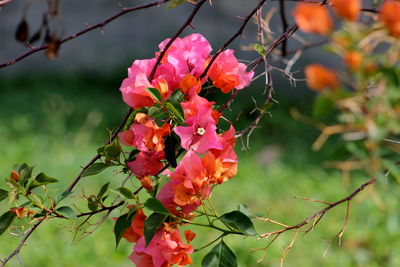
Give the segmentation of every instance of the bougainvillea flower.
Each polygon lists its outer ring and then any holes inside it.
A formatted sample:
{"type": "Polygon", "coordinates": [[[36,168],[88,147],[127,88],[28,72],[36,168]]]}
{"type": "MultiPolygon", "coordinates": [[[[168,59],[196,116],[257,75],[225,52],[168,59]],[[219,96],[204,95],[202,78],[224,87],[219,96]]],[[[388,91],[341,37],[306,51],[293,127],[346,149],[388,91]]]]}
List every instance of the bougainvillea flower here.
{"type": "Polygon", "coordinates": [[[201,91],[202,83],[194,76],[190,74],[186,74],[180,81],[180,88],[182,93],[186,95],[186,94],[193,95],[197,94],[201,91]]]}
{"type": "Polygon", "coordinates": [[[145,88],[155,88],[159,89],[163,97],[164,98],[168,98],[173,91],[173,88],[177,88],[179,84],[179,80],[176,79],[175,70],[172,64],[167,63],[159,65],[152,81],[150,82],[148,78],[156,62],[155,58],[151,59],[135,60],[130,68],[128,68],[128,78],[124,79],[120,88],[124,102],[134,109],[137,109],[143,107],[151,107],[156,101],[145,88]]]}
{"type": "Polygon", "coordinates": [[[22,216],[25,211],[25,207],[14,207],[9,210],[14,213],[18,218],[19,219],[21,219],[22,216]]]}
{"type": "Polygon", "coordinates": [[[361,8],[361,1],[359,0],[331,0],[331,2],[335,10],[337,15],[342,18],[352,21],[354,21],[358,18],[361,8]]]}
{"type": "Polygon", "coordinates": [[[391,0],[387,0],[389,1],[385,1],[381,8],[379,18],[382,23],[386,26],[389,31],[389,34],[395,37],[400,37],[400,2],[391,0]]]}
{"type": "Polygon", "coordinates": [[[164,143],[164,137],[170,133],[171,124],[165,124],[160,127],[149,117],[143,113],[139,113],[135,115],[135,120],[128,130],[122,132],[118,135],[120,139],[123,144],[129,146],[133,146],[137,148],[141,151],[163,151],[165,146],[164,143]]]}
{"type": "Polygon", "coordinates": [[[313,90],[317,91],[321,91],[328,88],[332,89],[336,89],[339,87],[339,83],[337,75],[335,71],[327,68],[319,64],[312,64],[305,67],[305,74],[307,82],[308,87],[313,90]]]}
{"type": "Polygon", "coordinates": [[[147,217],[144,213],[142,209],[138,209],[132,220],[131,224],[129,228],[125,230],[124,234],[121,236],[124,238],[129,242],[135,242],[139,239],[144,235],[144,222],[147,217]]]}
{"type": "Polygon", "coordinates": [[[223,92],[226,93],[230,92],[233,88],[242,89],[250,84],[251,80],[254,75],[253,71],[246,72],[246,65],[242,63],[239,63],[237,59],[234,55],[234,50],[228,49],[219,54],[215,61],[213,63],[208,72],[208,76],[213,82],[213,84],[223,92]]]}
{"type": "Polygon", "coordinates": [[[333,27],[333,23],[328,11],[326,7],[321,5],[317,3],[300,3],[295,6],[293,13],[294,17],[297,24],[302,31],[310,33],[322,34],[323,35],[327,34],[331,32],[333,27]]]}
{"type": "Polygon", "coordinates": [[[235,131],[232,125],[229,130],[219,136],[220,139],[223,146],[223,150],[212,149],[202,158],[203,164],[207,170],[210,183],[216,183],[220,184],[234,177],[237,173],[237,163],[238,161],[237,156],[234,150],[234,147],[236,143],[235,131]]]}
{"type": "Polygon", "coordinates": [[[348,51],[344,56],[344,61],[349,68],[354,71],[359,69],[363,59],[363,55],[361,52],[355,51],[348,51]]]}
{"type": "MultiPolygon", "coordinates": [[[[172,229],[166,224],[164,224],[164,228],[158,231],[147,246],[146,246],[144,237],[140,238],[134,247],[134,252],[130,255],[130,259],[138,266],[143,267],[163,267],[170,266],[174,264],[183,265],[191,264],[192,262],[189,254],[193,253],[194,250],[192,245],[182,242],[178,229],[172,229]]],[[[188,237],[194,237],[189,233],[184,235],[188,237]]]]}
{"type": "MultiPolygon", "coordinates": [[[[205,68],[205,63],[209,56],[212,49],[208,41],[202,35],[198,34],[192,34],[183,38],[177,38],[169,48],[166,54],[162,59],[162,63],[169,63],[174,66],[175,72],[179,79],[183,78],[187,74],[191,74],[197,77],[201,75],[205,68]]],[[[170,39],[167,39],[162,42],[159,45],[160,50],[165,49],[164,48],[170,39]]]]}
{"type": "Polygon", "coordinates": [[[143,152],[143,151],[138,153],[134,161],[127,162],[127,165],[134,175],[139,178],[139,179],[149,175],[153,176],[158,174],[161,170],[163,167],[163,163],[160,161],[165,158],[164,152],[163,151],[159,152],[143,152]]]}
{"type": "Polygon", "coordinates": [[[208,150],[212,148],[218,149],[222,149],[221,143],[216,134],[216,124],[215,115],[212,111],[212,102],[209,102],[208,100],[197,95],[195,95],[187,102],[182,102],[181,105],[184,111],[184,114],[187,126],[179,126],[174,129],[175,133],[180,136],[181,141],[181,145],[184,149],[188,150],[192,149],[198,153],[203,154],[208,150]]]}

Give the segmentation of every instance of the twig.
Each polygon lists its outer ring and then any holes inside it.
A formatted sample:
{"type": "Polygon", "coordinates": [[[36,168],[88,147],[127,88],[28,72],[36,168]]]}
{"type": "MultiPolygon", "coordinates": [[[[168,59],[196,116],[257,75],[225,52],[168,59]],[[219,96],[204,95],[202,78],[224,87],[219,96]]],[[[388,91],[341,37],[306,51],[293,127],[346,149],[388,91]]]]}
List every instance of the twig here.
{"type": "Polygon", "coordinates": [[[104,207],[98,210],[90,212],[82,213],[77,215],[77,217],[90,216],[100,213],[104,211],[106,211],[110,212],[115,209],[125,204],[125,201],[121,201],[117,204],[112,206],[106,207],[104,207]]]}
{"type": "Polygon", "coordinates": [[[26,231],[23,237],[20,241],[18,245],[11,254],[10,254],[5,258],[2,260],[0,260],[0,267],[3,267],[10,259],[18,254],[24,244],[31,234],[45,219],[46,218],[41,218],[43,219],[40,219],[30,228],[26,231]]]}
{"type": "MultiPolygon", "coordinates": [[[[138,5],[121,9],[121,11],[102,21],[76,33],[69,36],[59,41],[59,45],[69,41],[86,33],[94,30],[98,28],[103,28],[107,24],[121,16],[131,12],[155,6],[158,6],[171,0],[157,0],[159,1],[154,1],[146,4],[138,5]]],[[[50,46],[48,44],[38,47],[34,47],[25,53],[10,61],[0,64],[0,69],[14,64],[33,54],[46,49],[50,46]]],[[[7,0],[5,1],[11,1],[7,0]]]]}
{"type": "Polygon", "coordinates": [[[351,194],[344,198],[332,203],[326,207],[318,211],[306,218],[304,220],[297,224],[290,226],[282,228],[282,229],[266,233],[261,235],[261,237],[267,238],[273,235],[279,235],[287,231],[295,229],[298,229],[308,224],[311,220],[318,219],[313,223],[313,227],[318,223],[323,215],[331,209],[345,202],[348,202],[348,208],[346,214],[346,220],[344,225],[338,235],[340,235],[343,233],[348,221],[349,207],[349,203],[356,195],[362,191],[368,186],[373,184],[376,182],[376,178],[373,178],[361,185],[354,191],[351,194]]]}
{"type": "Polygon", "coordinates": [[[238,37],[243,34],[243,32],[247,24],[252,17],[263,5],[266,1],[267,0],[261,0],[257,6],[251,11],[249,15],[244,18],[241,26],[237,32],[225,43],[224,44],[212,57],[210,61],[200,77],[200,79],[204,78],[214,62],[220,53],[222,53],[224,49],[225,49],[238,37]]]}
{"type": "MultiPolygon", "coordinates": [[[[283,31],[284,33],[287,29],[288,25],[285,13],[285,5],[284,0],[279,0],[280,14],[281,21],[282,23],[283,31]]],[[[286,57],[287,47],[287,40],[284,40],[282,44],[282,56],[285,57],[286,57]]]]}

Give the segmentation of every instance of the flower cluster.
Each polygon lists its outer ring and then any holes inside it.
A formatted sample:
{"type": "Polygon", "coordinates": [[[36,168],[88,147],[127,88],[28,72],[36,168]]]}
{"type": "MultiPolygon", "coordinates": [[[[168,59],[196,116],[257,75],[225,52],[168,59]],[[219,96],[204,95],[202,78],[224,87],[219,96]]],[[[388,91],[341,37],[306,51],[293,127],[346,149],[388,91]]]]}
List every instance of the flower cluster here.
{"type": "MultiPolygon", "coordinates": [[[[193,252],[193,247],[188,243],[196,236],[192,231],[185,231],[186,243],[182,242],[178,231],[179,219],[191,220],[193,213],[211,193],[213,186],[228,180],[237,174],[237,158],[234,148],[236,140],[233,125],[225,132],[218,130],[218,122],[221,115],[214,107],[214,103],[202,96],[202,85],[209,82],[224,93],[228,93],[234,89],[240,90],[249,85],[254,74],[252,71],[246,71],[246,65],[239,63],[232,50],[227,50],[220,53],[210,67],[207,73],[203,74],[211,60],[211,45],[201,34],[193,34],[183,38],[177,38],[168,49],[157,68],[153,78],[148,79],[161,53],[157,52],[154,59],[135,60],[128,71],[128,78],[124,79],[120,88],[124,102],[134,109],[134,117],[129,128],[118,135],[124,145],[134,147],[138,154],[127,160],[127,167],[141,182],[142,186],[155,196],[173,216],[168,223],[164,222],[147,245],[143,230],[146,217],[141,209],[136,213],[130,226],[122,236],[130,242],[135,242],[134,251],[130,257],[138,266],[169,266],[173,264],[183,265],[192,263],[189,254],[193,252]],[[159,183],[160,179],[152,180],[152,176],[158,176],[166,164],[167,147],[166,138],[175,138],[180,145],[179,149],[186,152],[175,169],[166,169],[162,174],[166,183],[159,183]]],[[[170,40],[166,39],[159,46],[161,52],[170,40]]],[[[173,152],[175,156],[175,146],[173,152]]]]}

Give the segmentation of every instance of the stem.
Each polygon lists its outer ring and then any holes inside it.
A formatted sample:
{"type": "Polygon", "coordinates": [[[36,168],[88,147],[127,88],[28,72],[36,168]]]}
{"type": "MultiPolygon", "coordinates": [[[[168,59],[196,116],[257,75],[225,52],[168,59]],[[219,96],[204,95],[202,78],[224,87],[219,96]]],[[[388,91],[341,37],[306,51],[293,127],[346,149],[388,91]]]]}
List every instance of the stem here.
{"type": "Polygon", "coordinates": [[[214,243],[225,236],[227,234],[221,234],[218,238],[214,240],[199,248],[194,250],[194,252],[200,251],[201,250],[205,248],[206,248],[214,243]]]}

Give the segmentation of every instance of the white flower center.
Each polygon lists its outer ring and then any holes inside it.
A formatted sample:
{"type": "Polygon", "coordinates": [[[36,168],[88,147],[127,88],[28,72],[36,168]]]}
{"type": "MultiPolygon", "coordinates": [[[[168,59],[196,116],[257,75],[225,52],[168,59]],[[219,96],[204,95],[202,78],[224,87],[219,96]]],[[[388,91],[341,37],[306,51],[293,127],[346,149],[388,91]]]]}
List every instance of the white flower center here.
{"type": "Polygon", "coordinates": [[[197,134],[201,136],[204,135],[205,131],[206,132],[204,128],[199,127],[197,130],[197,134]]]}

